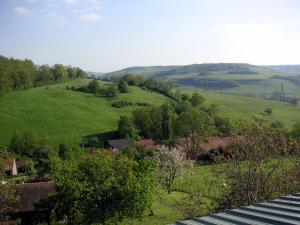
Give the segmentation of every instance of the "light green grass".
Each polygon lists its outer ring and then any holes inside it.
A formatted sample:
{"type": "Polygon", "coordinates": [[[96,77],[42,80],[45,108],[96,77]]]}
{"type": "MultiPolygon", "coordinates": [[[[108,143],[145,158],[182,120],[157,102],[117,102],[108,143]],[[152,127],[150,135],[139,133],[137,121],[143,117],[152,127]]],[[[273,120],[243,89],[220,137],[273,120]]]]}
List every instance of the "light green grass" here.
{"type": "MultiPolygon", "coordinates": [[[[288,129],[295,123],[300,121],[300,106],[291,106],[285,103],[281,103],[276,101],[266,100],[241,96],[225,94],[213,93],[207,93],[199,92],[204,95],[206,99],[209,104],[213,103],[219,105],[219,115],[235,120],[240,119],[250,119],[254,117],[261,117],[264,110],[268,107],[272,108],[273,113],[269,116],[264,117],[271,121],[281,121],[288,129]]],[[[188,88],[186,87],[181,90],[190,94],[196,91],[200,92],[198,89],[188,88]]]]}
{"type": "Polygon", "coordinates": [[[75,144],[79,144],[82,140],[83,136],[115,130],[117,127],[117,123],[120,115],[130,115],[133,110],[138,106],[127,107],[119,109],[111,107],[111,103],[117,100],[126,98],[135,102],[142,101],[147,103],[160,105],[167,100],[163,95],[145,91],[136,87],[130,87],[131,92],[127,94],[121,94],[115,99],[93,96],[95,95],[70,90],[66,90],[66,86],[86,84],[89,80],[75,80],[77,81],[40,87],[22,91],[17,91],[8,93],[0,98],[0,145],[7,146],[12,135],[15,130],[22,131],[30,130],[34,133],[41,137],[45,136],[54,147],[60,143],[65,142],[75,144]]]}

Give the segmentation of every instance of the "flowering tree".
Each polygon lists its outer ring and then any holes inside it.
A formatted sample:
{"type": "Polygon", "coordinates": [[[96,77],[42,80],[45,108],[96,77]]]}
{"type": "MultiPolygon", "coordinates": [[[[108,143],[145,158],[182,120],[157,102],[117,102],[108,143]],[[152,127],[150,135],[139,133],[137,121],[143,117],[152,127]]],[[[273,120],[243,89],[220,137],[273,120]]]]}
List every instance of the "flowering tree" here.
{"type": "Polygon", "coordinates": [[[187,164],[186,157],[185,153],[174,147],[169,147],[163,146],[158,149],[158,150],[156,154],[156,159],[158,162],[159,167],[160,171],[161,183],[167,190],[169,194],[171,191],[174,180],[181,174],[184,168],[187,164]]]}

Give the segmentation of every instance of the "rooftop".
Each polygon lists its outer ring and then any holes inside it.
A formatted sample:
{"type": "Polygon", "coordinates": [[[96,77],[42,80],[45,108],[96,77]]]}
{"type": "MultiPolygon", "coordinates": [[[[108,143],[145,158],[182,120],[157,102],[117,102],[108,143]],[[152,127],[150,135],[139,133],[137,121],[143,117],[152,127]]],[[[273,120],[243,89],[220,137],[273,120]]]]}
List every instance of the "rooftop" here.
{"type": "Polygon", "coordinates": [[[176,222],[174,225],[238,225],[272,225],[274,224],[279,225],[283,225],[300,224],[300,193],[295,194],[280,198],[275,200],[271,200],[263,203],[259,203],[246,207],[241,207],[237,209],[227,210],[221,213],[213,214],[208,216],[196,218],[189,220],[176,222]]]}

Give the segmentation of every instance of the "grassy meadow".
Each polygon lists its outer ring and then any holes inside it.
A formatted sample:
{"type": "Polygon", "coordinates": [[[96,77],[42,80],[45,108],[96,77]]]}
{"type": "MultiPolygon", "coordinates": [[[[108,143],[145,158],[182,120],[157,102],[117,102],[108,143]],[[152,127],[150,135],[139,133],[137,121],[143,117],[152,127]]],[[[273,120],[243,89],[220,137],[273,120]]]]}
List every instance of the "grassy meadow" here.
{"type": "MultiPolygon", "coordinates": [[[[260,117],[264,116],[267,119],[271,121],[281,121],[288,129],[295,123],[300,121],[300,105],[296,106],[292,106],[286,103],[281,103],[277,101],[266,100],[242,96],[216,93],[206,92],[204,93],[202,92],[206,99],[207,103],[212,104],[217,104],[219,107],[219,115],[235,120],[240,119],[250,119],[254,117],[260,117]],[[264,110],[269,106],[272,110],[272,114],[269,116],[265,116],[263,114],[264,110]]],[[[185,87],[180,89],[189,94],[199,90],[195,88],[185,87]]]]}
{"type": "MultiPolygon", "coordinates": [[[[122,108],[114,108],[110,105],[115,101],[124,100],[128,100],[135,103],[140,102],[144,102],[155,105],[160,105],[169,99],[160,94],[143,90],[137,87],[130,87],[130,93],[121,94],[116,98],[98,97],[92,94],[79,92],[65,89],[67,86],[88,84],[89,80],[83,79],[72,81],[67,83],[57,84],[35,88],[27,90],[10,92],[0,97],[0,145],[4,146],[8,145],[11,137],[15,130],[23,132],[29,130],[41,137],[46,137],[54,147],[63,142],[71,144],[77,144],[81,143],[84,136],[97,134],[115,130],[120,115],[130,115],[132,111],[138,107],[135,105],[122,108]]],[[[284,103],[240,96],[205,92],[204,95],[208,103],[213,103],[219,105],[219,115],[233,119],[248,119],[254,116],[261,116],[266,107],[271,107],[274,113],[266,118],[272,121],[278,120],[284,123],[286,127],[291,127],[295,122],[300,121],[300,106],[294,107],[284,103]]],[[[181,89],[188,93],[199,91],[197,88],[184,87],[181,89]]]]}
{"type": "Polygon", "coordinates": [[[37,135],[46,137],[54,147],[63,142],[74,144],[79,144],[84,136],[115,130],[119,119],[120,115],[130,115],[133,110],[138,106],[131,106],[123,108],[114,108],[110,105],[117,100],[127,99],[133,102],[145,102],[159,105],[168,99],[160,94],[145,91],[136,87],[130,87],[130,93],[121,94],[116,98],[97,97],[91,94],[74,91],[66,89],[66,86],[87,84],[89,80],[76,80],[71,82],[40,87],[22,91],[16,91],[8,93],[0,97],[0,146],[7,146],[14,130],[23,131],[30,130],[37,135]]]}

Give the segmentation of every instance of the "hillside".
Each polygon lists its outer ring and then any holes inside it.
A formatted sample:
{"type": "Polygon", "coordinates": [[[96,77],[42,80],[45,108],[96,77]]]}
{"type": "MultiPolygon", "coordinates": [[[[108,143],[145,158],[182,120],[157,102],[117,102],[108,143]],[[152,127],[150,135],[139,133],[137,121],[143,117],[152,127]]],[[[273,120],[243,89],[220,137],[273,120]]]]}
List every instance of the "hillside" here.
{"type": "MultiPolygon", "coordinates": [[[[120,94],[116,99],[112,99],[101,97],[97,97],[91,94],[67,90],[66,86],[85,84],[89,80],[76,80],[71,82],[40,87],[22,91],[16,91],[8,93],[0,98],[0,123],[1,127],[0,132],[0,146],[8,144],[11,136],[15,130],[23,131],[30,130],[42,137],[47,137],[52,145],[57,145],[63,142],[77,144],[81,143],[83,137],[89,135],[97,134],[114,130],[117,128],[117,122],[120,115],[128,115],[139,106],[130,106],[123,108],[116,108],[110,107],[113,101],[126,99],[135,102],[145,102],[156,105],[161,104],[168,99],[160,94],[146,91],[136,87],[130,87],[131,92],[127,94],[120,94]]],[[[248,119],[254,116],[260,116],[266,107],[271,107],[274,113],[270,117],[271,120],[281,120],[288,128],[295,122],[300,121],[299,115],[300,107],[293,107],[273,101],[269,101],[223,94],[209,94],[204,94],[208,103],[214,103],[220,106],[220,114],[228,118],[237,119],[241,118],[248,119]]],[[[198,90],[193,88],[184,88],[186,92],[191,93],[198,90]]]]}
{"type": "Polygon", "coordinates": [[[167,80],[174,80],[177,87],[186,86],[213,92],[224,92],[230,94],[236,94],[244,96],[271,98],[274,92],[284,92],[287,98],[300,98],[300,88],[299,73],[296,73],[298,66],[257,66],[248,64],[230,63],[220,63],[216,64],[195,64],[184,66],[173,66],[141,67],[132,67],[117,71],[105,74],[105,76],[118,76],[126,74],[143,74],[147,76],[153,76],[160,79],[167,80]]]}
{"type": "MultiPolygon", "coordinates": [[[[89,80],[76,80],[71,82],[40,87],[22,91],[15,91],[6,94],[0,98],[0,146],[8,144],[11,136],[15,130],[23,131],[30,130],[37,134],[48,138],[53,145],[57,145],[65,141],[69,143],[79,144],[82,140],[83,136],[115,130],[117,127],[117,123],[120,115],[129,115],[138,106],[131,106],[119,109],[111,107],[112,102],[116,101],[116,99],[112,99],[101,97],[97,97],[91,94],[83,93],[70,90],[66,90],[66,86],[85,84],[89,80]]],[[[167,100],[163,95],[145,91],[136,87],[130,87],[131,92],[127,94],[121,94],[116,98],[118,100],[127,99],[134,102],[146,102],[152,104],[160,105],[167,100]]]]}

